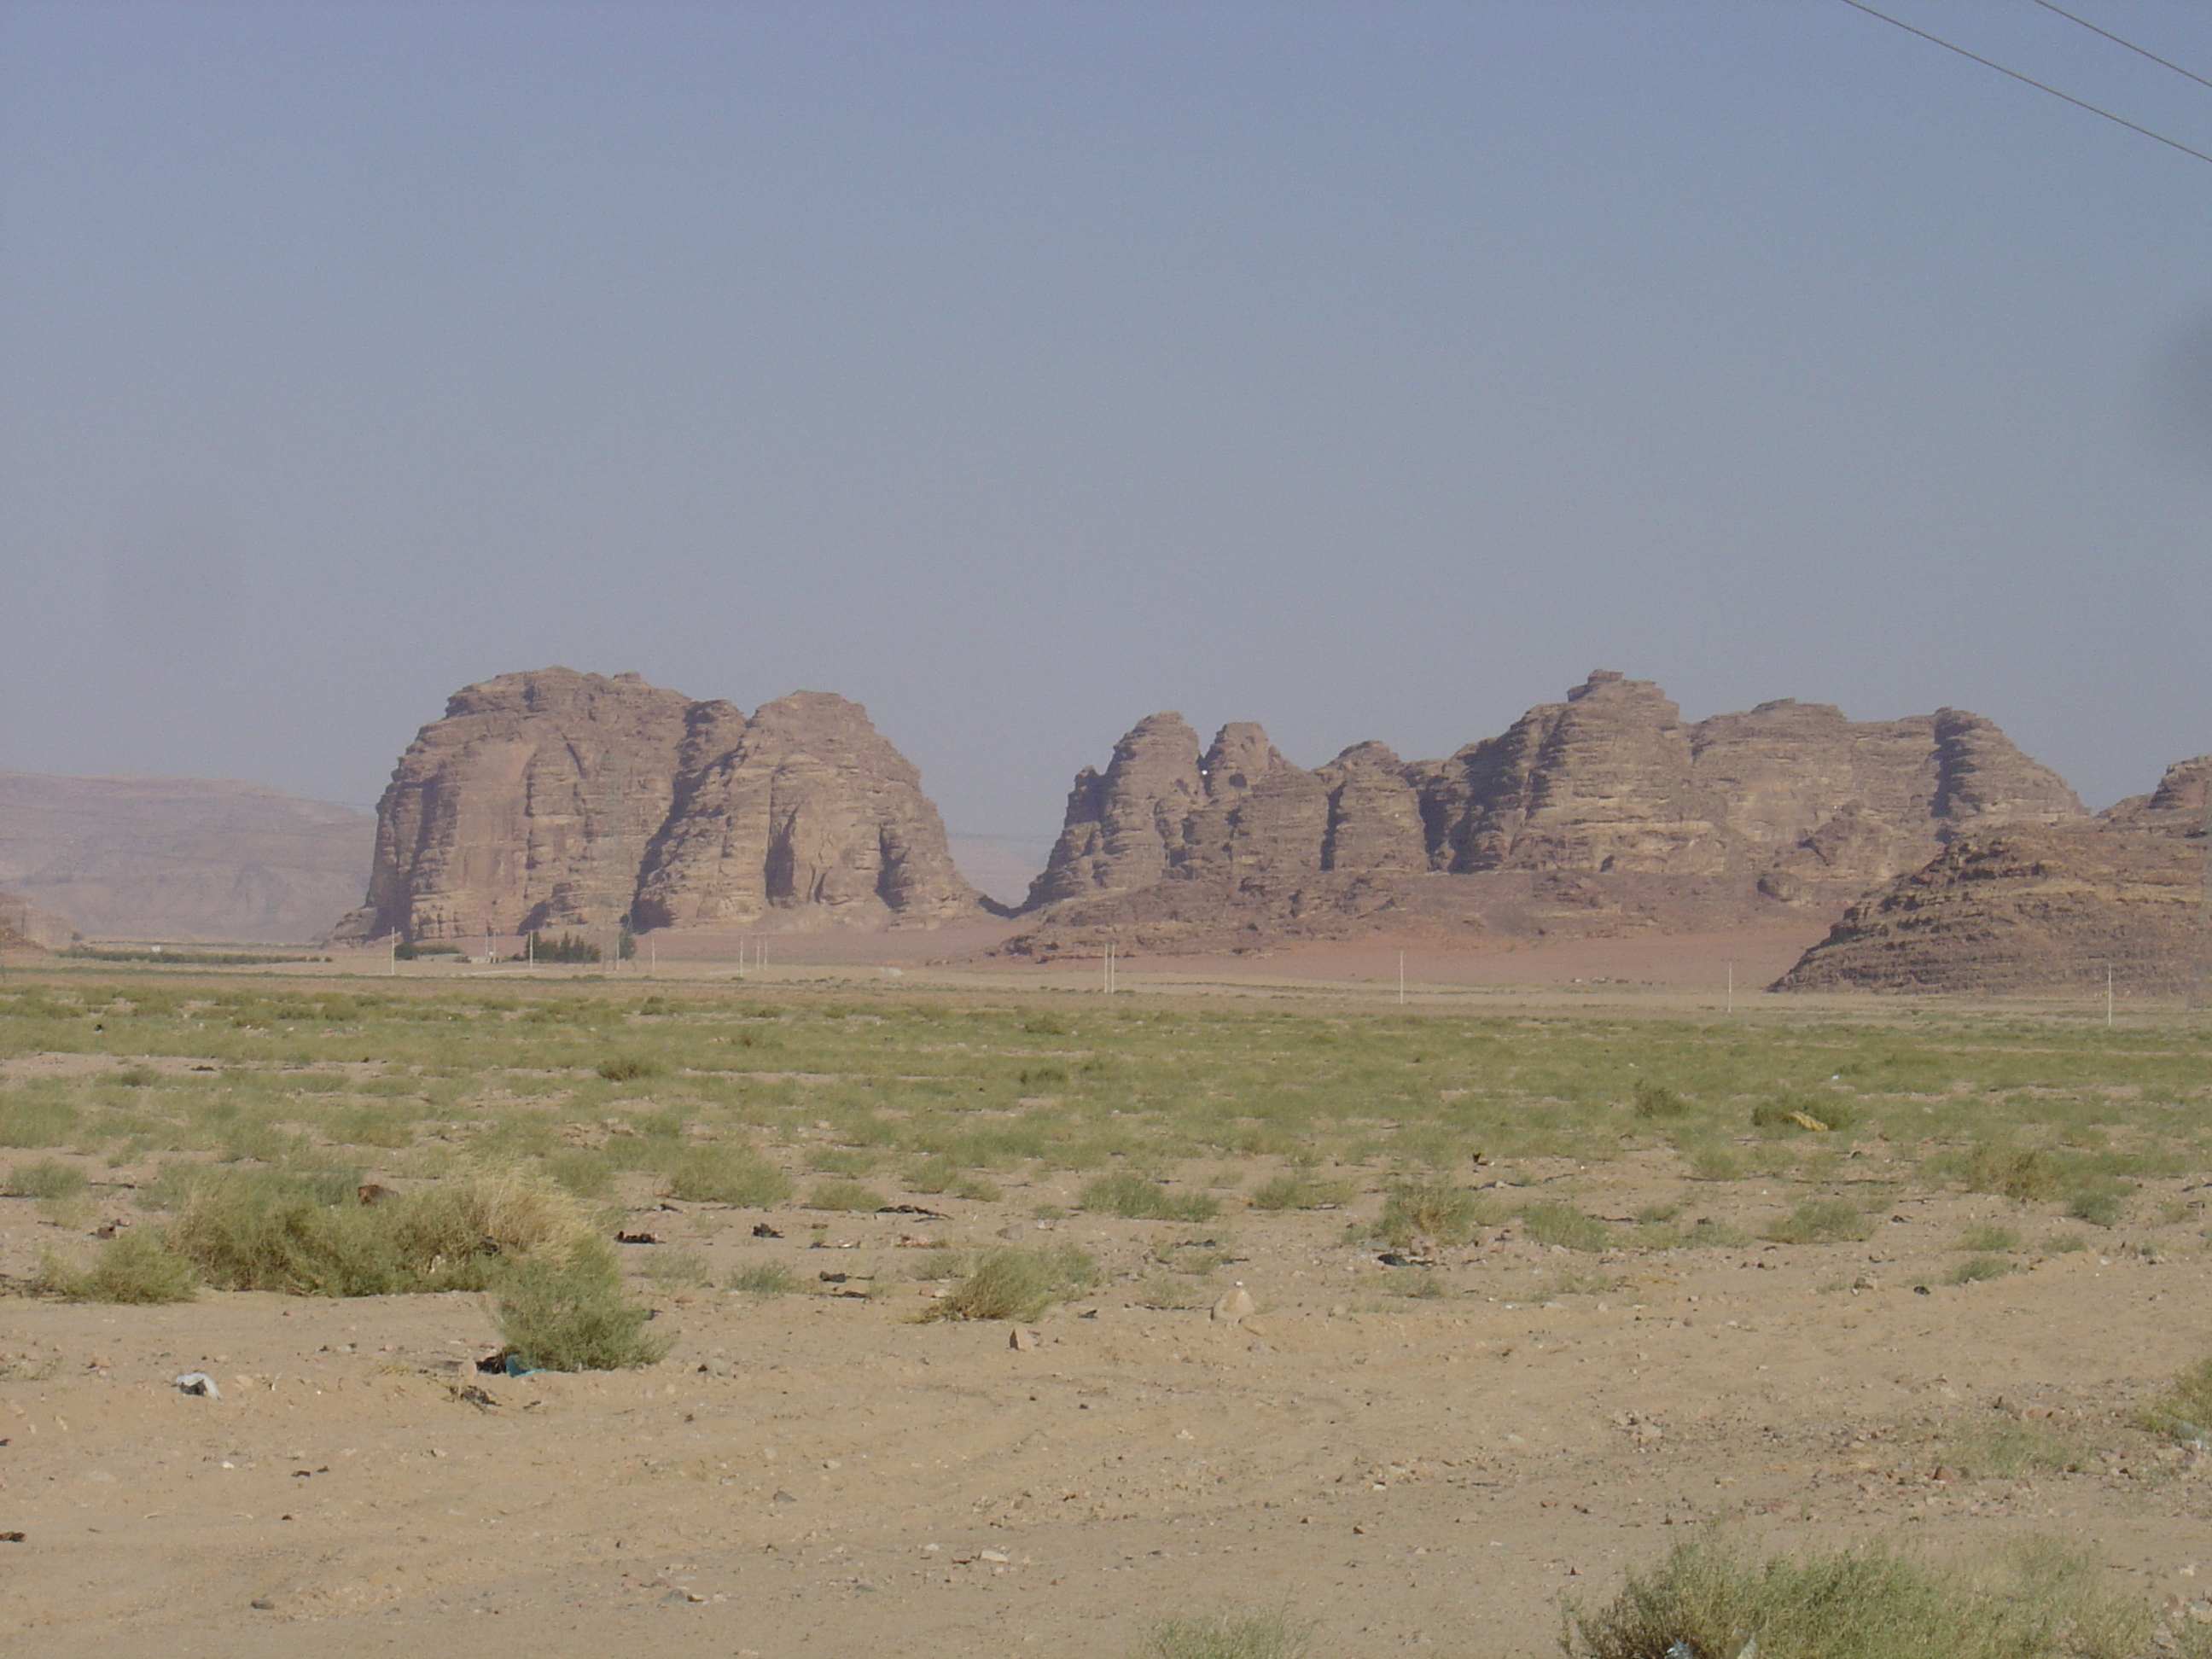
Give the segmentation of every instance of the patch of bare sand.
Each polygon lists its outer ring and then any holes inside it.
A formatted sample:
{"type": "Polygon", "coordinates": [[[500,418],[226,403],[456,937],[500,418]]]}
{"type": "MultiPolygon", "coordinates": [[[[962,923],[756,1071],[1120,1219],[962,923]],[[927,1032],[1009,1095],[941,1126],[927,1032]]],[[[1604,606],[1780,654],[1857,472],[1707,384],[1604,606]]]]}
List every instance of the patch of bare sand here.
{"type": "MultiPolygon", "coordinates": [[[[652,1292],[678,1346],[654,1370],[601,1376],[479,1376],[492,1328],[469,1297],[319,1302],[228,1294],[158,1310],[0,1302],[0,1623],[11,1656],[246,1655],[653,1651],[681,1656],[1038,1653],[1119,1659],[1149,1620],[1231,1602],[1284,1604],[1319,1624],[1322,1652],[1552,1653],[1562,1592],[1597,1599],[1691,1524],[1718,1516],[1762,1546],[1882,1534],[1947,1552],[2036,1531],[2101,1547],[2117,1586],[2156,1600],[2212,1588],[2212,1473],[2126,1427],[2135,1401],[2203,1352],[2212,1289],[2202,1256],[2163,1262],[2107,1232],[2092,1252],[2023,1257],[2011,1277],[1955,1288],[1941,1282],[1960,1227],[2011,1210],[1968,1195],[1901,1200],[1865,1244],[1571,1256],[1505,1225],[1446,1255],[1441,1301],[1391,1295],[1408,1282],[1346,1242],[1341,1214],[1241,1214],[1200,1230],[1076,1217],[1040,1232],[1018,1218],[1065,1182],[991,1204],[941,1201],[948,1218],[769,1216],[785,1238],[755,1238],[756,1213],[690,1205],[630,1218],[713,1269],[781,1261],[812,1294],[758,1300],[709,1290],[652,1292]],[[933,1287],[904,1279],[901,1236],[988,1246],[1012,1225],[1098,1254],[1107,1284],[1048,1316],[1025,1352],[1002,1324],[915,1323],[933,1287]],[[1959,1437],[2025,1421],[2081,1445],[2081,1468],[1990,1478],[1964,1467],[1959,1437]],[[1153,1244],[1200,1231],[1234,1253],[1187,1310],[1147,1306],[1139,1275],[1153,1244]],[[1260,1305],[1249,1325],[1212,1321],[1202,1304],[1241,1280],[1260,1305]],[[170,1379],[194,1369],[216,1377],[221,1400],[183,1396],[170,1379]],[[1560,1291],[1561,1272],[1597,1276],[1606,1289],[1560,1291]]],[[[1631,1164],[1559,1172],[1542,1188],[1619,1220],[1656,1194],[1750,1235],[1787,1194],[1711,1195],[1631,1164]]],[[[23,1200],[5,1201],[0,1249],[13,1273],[58,1229],[23,1200]]]]}

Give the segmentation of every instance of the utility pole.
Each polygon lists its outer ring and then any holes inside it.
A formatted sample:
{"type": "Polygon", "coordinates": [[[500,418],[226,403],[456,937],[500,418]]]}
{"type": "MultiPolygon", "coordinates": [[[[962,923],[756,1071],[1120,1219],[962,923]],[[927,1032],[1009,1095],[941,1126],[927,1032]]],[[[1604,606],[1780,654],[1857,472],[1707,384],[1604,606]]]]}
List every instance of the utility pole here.
{"type": "Polygon", "coordinates": [[[389,937],[389,962],[388,971],[389,976],[398,976],[398,971],[397,950],[399,940],[398,932],[396,928],[389,937]]]}
{"type": "Polygon", "coordinates": [[[2114,1025],[2114,972],[2112,964],[2108,961],[2106,964],[2106,1024],[2108,1030],[2114,1025]]]}
{"type": "Polygon", "coordinates": [[[1400,950],[1397,954],[1397,1001],[1400,1007],[1406,1005],[1405,951],[1400,950]]]}
{"type": "Polygon", "coordinates": [[[1727,964],[1727,980],[1726,1010],[1730,1015],[1733,1012],[1733,972],[1734,963],[1731,959],[1727,964]]]}

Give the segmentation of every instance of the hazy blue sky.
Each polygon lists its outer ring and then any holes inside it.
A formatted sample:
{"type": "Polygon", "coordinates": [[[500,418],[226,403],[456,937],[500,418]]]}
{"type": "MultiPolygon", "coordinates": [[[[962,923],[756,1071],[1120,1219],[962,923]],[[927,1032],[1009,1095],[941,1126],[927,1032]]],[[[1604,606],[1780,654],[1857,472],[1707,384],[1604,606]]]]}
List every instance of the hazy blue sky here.
{"type": "MultiPolygon", "coordinates": [[[[1424,757],[1490,733],[1601,665],[1661,681],[1692,718],[1790,694],[1875,718],[1956,704],[1990,714],[2100,806],[2212,739],[2212,170],[1828,1],[1263,3],[135,4],[10,0],[0,35],[0,768],[240,775],[325,798],[373,801],[399,748],[461,683],[555,661],[753,703],[800,686],[863,699],[961,831],[1048,835],[1070,775],[1148,710],[1258,720],[1304,764],[1370,736],[1424,757]]],[[[2212,150],[2212,94],[2020,0],[1892,0],[1890,9],[2212,150]]],[[[2212,6],[2144,0],[2069,4],[2212,76],[2212,6]]]]}

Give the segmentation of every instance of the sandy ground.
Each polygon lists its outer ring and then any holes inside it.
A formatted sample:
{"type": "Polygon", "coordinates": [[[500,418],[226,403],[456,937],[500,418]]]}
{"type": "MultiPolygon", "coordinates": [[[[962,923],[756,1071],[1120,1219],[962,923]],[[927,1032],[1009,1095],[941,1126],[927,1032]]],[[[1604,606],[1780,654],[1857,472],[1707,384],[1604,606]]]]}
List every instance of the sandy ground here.
{"type": "MultiPolygon", "coordinates": [[[[1948,1552],[2033,1531],[2100,1548],[2116,1586],[2212,1619],[2212,1468],[2126,1426],[2136,1403],[2208,1347],[2212,1285],[2202,1251],[2160,1262],[2116,1232],[1992,1282],[1942,1285],[1961,1225],[2001,1217],[2033,1238],[2051,1223],[1986,1197],[1905,1198],[1866,1244],[1572,1257],[1497,1228],[1443,1261],[1449,1300],[1404,1300],[1336,1214],[1239,1214],[1201,1229],[1076,1217],[1044,1229],[1019,1217],[1066,1194],[1048,1182],[988,1205],[943,1200],[946,1218],[641,1206],[630,1222],[662,1242],[625,1250],[693,1249],[715,1271],[779,1260],[803,1275],[807,1293],[763,1300],[713,1290],[651,1292],[677,1346],[654,1370],[612,1375],[478,1376],[492,1327],[469,1297],[325,1303],[233,1294],[155,1310],[0,1301],[0,1625],[10,1656],[589,1653],[640,1644],[668,1655],[1126,1656],[1148,1620],[1229,1604],[1285,1604],[1316,1624],[1326,1655],[1553,1653],[1561,1593],[1599,1598],[1692,1523],[1718,1516],[1761,1545],[1881,1535],[1948,1552]],[[933,1288],[901,1277],[902,1237],[990,1245],[1008,1233],[1096,1251],[1109,1277],[1010,1343],[1010,1326],[918,1322],[933,1288]],[[1234,1249],[1204,1294],[1247,1285],[1259,1312],[1243,1324],[1140,1304],[1135,1273],[1162,1239],[1205,1235],[1234,1249]],[[1995,1480],[1962,1474],[1944,1437],[2023,1419],[2098,1447],[2080,1472],[1995,1480]],[[1566,1268],[1609,1277],[1613,1287],[1531,1302],[1566,1268]],[[220,1399],[185,1396],[170,1379],[194,1370],[215,1377],[220,1399]]],[[[1614,1218],[1659,1194],[1752,1232],[1786,1195],[1701,1192],[1633,1159],[1592,1169],[1516,1165],[1506,1201],[1557,1192],[1614,1218]]],[[[61,1231],[27,1200],[0,1200],[0,1267],[17,1273],[61,1231]]]]}
{"type": "MultiPolygon", "coordinates": [[[[1628,1000],[1649,1006],[1747,1006],[1827,931],[1824,924],[1801,924],[1724,932],[1529,943],[1501,939],[1470,948],[1443,949],[1426,938],[1381,936],[1241,956],[1123,957],[1115,966],[1115,988],[1122,992],[1314,996],[1392,1002],[1402,981],[1409,1006],[1534,994],[1577,1003],[1628,1000]]],[[[641,946],[640,959],[616,969],[538,967],[431,958],[396,964],[398,976],[413,978],[604,976],[796,984],[841,981],[903,984],[910,988],[1098,991],[1104,986],[1103,962],[1064,959],[1042,965],[989,954],[1017,926],[998,923],[936,930],[772,936],[690,933],[658,937],[641,946]]],[[[239,973],[385,974],[393,967],[382,951],[335,951],[331,963],[222,970],[239,973]]],[[[1792,996],[1790,1006],[1811,1006],[1814,1000],[1792,996]]]]}

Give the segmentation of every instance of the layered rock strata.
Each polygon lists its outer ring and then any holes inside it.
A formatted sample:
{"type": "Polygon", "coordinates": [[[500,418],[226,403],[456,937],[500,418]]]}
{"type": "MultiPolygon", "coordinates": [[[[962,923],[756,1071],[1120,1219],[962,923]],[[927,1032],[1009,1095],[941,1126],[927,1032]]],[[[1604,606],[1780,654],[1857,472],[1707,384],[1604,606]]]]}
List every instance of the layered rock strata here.
{"type": "Polygon", "coordinates": [[[2212,776],[2212,755],[2171,766],[2154,793],[2125,800],[2093,820],[2056,826],[2014,826],[1963,834],[1923,866],[1866,894],[1775,986],[1780,991],[1863,990],[2098,996],[2110,981],[2122,995],[2201,994],[2212,990],[2212,913],[2207,910],[2207,779],[2212,776]]]}
{"type": "Polygon", "coordinates": [[[1778,906],[1833,912],[1870,885],[1918,866],[1966,826],[2079,820],[2081,805],[2058,776],[2025,757],[1986,719],[1954,709],[1889,722],[1851,722],[1833,707],[1785,700],[1687,725],[1657,686],[1601,670],[1559,702],[1533,708],[1503,734],[1468,744],[1445,760],[1405,763],[1382,744],[1358,744],[1310,773],[1284,759],[1256,724],[1225,726],[1206,751],[1179,714],[1153,714],[1123,738],[1105,772],[1079,774],[1061,836],[1027,904],[1039,923],[1012,948],[1054,955],[1114,933],[1162,948],[1215,948],[1234,939],[1358,930],[1386,915],[1452,915],[1474,903],[1480,925],[1530,925],[1528,915],[1550,911],[1580,930],[1686,923],[1685,903],[1719,923],[1778,906]],[[1457,890],[1425,876],[1522,877],[1457,890]]]}
{"type": "Polygon", "coordinates": [[[538,929],[684,927],[776,927],[929,925],[982,915],[983,902],[953,868],[941,823],[913,767],[872,729],[862,706],[828,694],[800,692],[763,706],[750,719],[727,702],[696,702],[627,673],[609,678],[557,667],[501,676],[459,691],[404,753],[379,807],[377,843],[367,901],[332,935],[339,943],[396,934],[410,940],[479,938],[538,929]]]}

